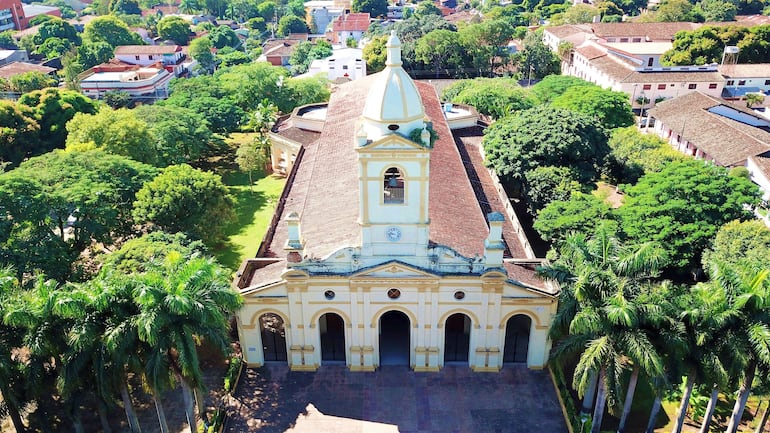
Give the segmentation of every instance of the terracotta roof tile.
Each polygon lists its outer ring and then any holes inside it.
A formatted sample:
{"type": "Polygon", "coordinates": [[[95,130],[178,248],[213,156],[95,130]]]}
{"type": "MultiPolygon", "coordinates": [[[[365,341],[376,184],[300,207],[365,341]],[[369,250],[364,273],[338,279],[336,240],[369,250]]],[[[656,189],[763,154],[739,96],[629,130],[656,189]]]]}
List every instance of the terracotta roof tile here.
{"type": "Polygon", "coordinates": [[[766,179],[770,180],[770,151],[769,151],[762,154],[750,157],[750,159],[758,168],[766,179]]]}
{"type": "Polygon", "coordinates": [[[770,79],[770,63],[764,63],[760,64],[746,64],[724,65],[720,65],[718,69],[723,76],[727,78],[766,78],[770,79]]]}
{"type": "Polygon", "coordinates": [[[178,45],[125,45],[115,47],[115,55],[126,55],[159,54],[171,54],[182,51],[182,48],[178,45]]]}
{"type": "Polygon", "coordinates": [[[21,74],[29,72],[39,72],[45,74],[50,74],[56,70],[55,68],[24,62],[14,62],[0,67],[0,77],[8,79],[9,78],[21,74]]]}
{"type": "Polygon", "coordinates": [[[650,114],[658,121],[703,151],[719,165],[726,166],[732,166],[743,165],[748,158],[767,152],[770,148],[770,133],[760,128],[754,127],[708,111],[711,108],[722,105],[747,114],[752,114],[743,108],[728,103],[698,92],[692,92],[685,95],[659,103],[656,107],[650,110],[650,114]]]}

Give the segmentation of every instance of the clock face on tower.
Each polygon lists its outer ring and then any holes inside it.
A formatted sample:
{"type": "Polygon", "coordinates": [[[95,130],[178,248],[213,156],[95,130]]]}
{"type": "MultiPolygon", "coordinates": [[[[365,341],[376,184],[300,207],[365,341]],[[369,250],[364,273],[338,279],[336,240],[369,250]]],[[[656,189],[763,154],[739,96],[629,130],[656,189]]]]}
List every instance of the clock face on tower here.
{"type": "Polygon", "coordinates": [[[392,226],[385,228],[385,234],[387,239],[392,242],[396,242],[400,240],[402,235],[401,231],[398,227],[392,226]]]}

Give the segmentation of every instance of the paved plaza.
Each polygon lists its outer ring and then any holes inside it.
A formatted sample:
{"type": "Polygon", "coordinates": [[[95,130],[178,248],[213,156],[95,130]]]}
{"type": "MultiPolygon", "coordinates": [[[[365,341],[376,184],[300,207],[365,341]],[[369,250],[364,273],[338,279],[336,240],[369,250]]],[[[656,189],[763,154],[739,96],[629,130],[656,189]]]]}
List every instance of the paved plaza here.
{"type": "Polygon", "coordinates": [[[404,367],[386,366],[373,373],[351,373],[343,366],[322,366],[316,373],[290,372],[286,365],[271,365],[257,369],[244,369],[239,387],[231,406],[231,415],[225,431],[234,433],[247,432],[274,433],[535,433],[568,433],[549,372],[529,370],[524,366],[507,366],[499,373],[475,373],[465,366],[447,366],[437,373],[415,373],[404,367]]]}

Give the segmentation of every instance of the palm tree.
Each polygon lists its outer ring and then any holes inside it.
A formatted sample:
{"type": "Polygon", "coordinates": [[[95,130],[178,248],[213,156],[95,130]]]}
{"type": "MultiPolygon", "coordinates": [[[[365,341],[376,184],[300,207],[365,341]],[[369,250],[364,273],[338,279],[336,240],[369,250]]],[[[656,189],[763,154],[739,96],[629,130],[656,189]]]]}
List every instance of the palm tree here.
{"type": "Polygon", "coordinates": [[[22,433],[26,432],[26,427],[23,422],[20,413],[24,400],[23,391],[25,387],[22,371],[22,365],[17,356],[16,352],[22,345],[23,331],[19,328],[5,324],[2,319],[5,314],[5,306],[8,299],[16,288],[16,273],[10,267],[0,269],[0,396],[2,400],[0,404],[0,412],[7,412],[17,432],[22,433]]]}
{"type": "Polygon", "coordinates": [[[733,306],[738,312],[730,327],[731,336],[741,350],[734,355],[741,358],[743,367],[741,376],[742,380],[726,433],[735,433],[739,426],[757,369],[765,371],[770,367],[770,268],[757,270],[754,266],[744,266],[732,267],[716,262],[710,268],[710,273],[713,283],[724,289],[733,306]]]}
{"type": "Polygon", "coordinates": [[[763,103],[765,98],[764,95],[757,93],[747,93],[745,96],[745,100],[747,108],[752,108],[754,105],[763,103]]]}
{"type": "Polygon", "coordinates": [[[153,349],[147,353],[145,375],[163,385],[166,377],[173,376],[182,387],[185,411],[192,431],[197,431],[193,402],[197,403],[199,414],[204,417],[202,393],[204,388],[196,347],[203,338],[225,353],[228,347],[228,318],[242,303],[240,295],[231,289],[226,272],[212,260],[196,257],[186,260],[178,252],[170,252],[163,263],[149,268],[147,272],[139,276],[134,291],[134,298],[140,311],[136,318],[139,340],[153,349]]]}
{"type": "Polygon", "coordinates": [[[663,366],[648,334],[642,328],[642,312],[655,310],[655,306],[639,302],[646,282],[656,275],[661,262],[661,252],[651,244],[629,247],[621,245],[606,226],[600,226],[590,239],[582,234],[571,234],[560,247],[558,259],[553,264],[539,270],[542,276],[562,283],[565,305],[561,306],[550,333],[561,338],[554,350],[554,358],[559,358],[569,354],[581,353],[575,372],[573,385],[581,395],[587,390],[594,374],[598,371],[598,387],[591,432],[598,433],[607,401],[615,408],[618,401],[620,374],[635,364],[653,376],[662,374],[663,366]]]}

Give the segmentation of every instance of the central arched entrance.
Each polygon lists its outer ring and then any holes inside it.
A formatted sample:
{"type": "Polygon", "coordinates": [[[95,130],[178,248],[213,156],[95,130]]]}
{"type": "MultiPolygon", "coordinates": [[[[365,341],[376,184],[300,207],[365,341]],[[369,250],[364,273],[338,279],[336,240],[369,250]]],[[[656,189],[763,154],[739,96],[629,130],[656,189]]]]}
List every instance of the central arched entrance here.
{"type": "Polygon", "coordinates": [[[505,363],[527,363],[527,358],[531,324],[531,320],[528,316],[519,314],[511,317],[506,324],[506,328],[503,361],[505,363]]]}
{"type": "Polygon", "coordinates": [[[260,316],[260,325],[264,359],[265,362],[276,361],[287,361],[287,353],[285,331],[283,319],[279,315],[272,313],[267,313],[260,316]]]}
{"type": "Polygon", "coordinates": [[[446,321],[445,328],[444,362],[460,362],[467,363],[469,359],[471,319],[467,315],[460,313],[452,314],[446,321]]]}
{"type": "Polygon", "coordinates": [[[332,313],[326,313],[321,316],[319,320],[319,325],[321,348],[321,357],[323,363],[345,362],[346,358],[345,353],[345,343],[344,320],[338,314],[332,313]]]}
{"type": "Polygon", "coordinates": [[[379,341],[380,365],[410,365],[410,322],[409,318],[405,313],[398,311],[388,311],[380,317],[379,324],[379,341]]]}

